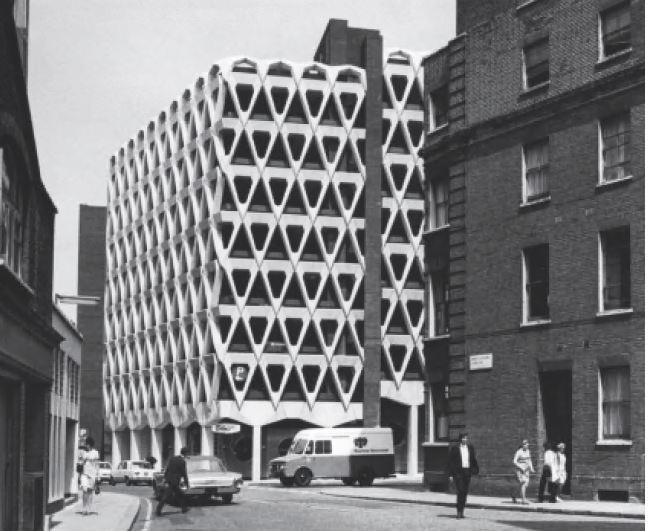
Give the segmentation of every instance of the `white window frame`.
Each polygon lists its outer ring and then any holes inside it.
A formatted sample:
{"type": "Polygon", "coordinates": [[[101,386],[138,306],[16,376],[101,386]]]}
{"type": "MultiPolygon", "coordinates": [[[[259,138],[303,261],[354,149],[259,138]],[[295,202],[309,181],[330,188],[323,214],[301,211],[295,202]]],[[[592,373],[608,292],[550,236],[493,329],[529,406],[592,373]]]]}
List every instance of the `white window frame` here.
{"type": "Polygon", "coordinates": [[[522,204],[525,205],[548,201],[550,198],[550,179],[549,170],[550,164],[549,160],[550,156],[550,147],[549,136],[541,139],[521,145],[521,154],[522,204]],[[528,150],[541,144],[544,143],[547,145],[548,156],[547,167],[547,184],[545,194],[540,197],[530,200],[529,195],[527,173],[527,168],[528,150]]]}
{"type": "Polygon", "coordinates": [[[429,108],[429,132],[435,131],[443,128],[447,126],[449,122],[448,115],[449,106],[448,89],[448,84],[441,86],[434,90],[429,92],[428,96],[429,108]],[[435,118],[435,113],[437,106],[433,94],[440,93],[442,89],[446,89],[446,121],[438,124],[435,118]]]}
{"type": "MultiPolygon", "coordinates": [[[[611,6],[603,10],[598,13],[598,49],[599,63],[615,57],[626,54],[632,49],[632,45],[629,43],[629,47],[609,55],[605,55],[604,44],[604,32],[603,15],[625,4],[626,4],[630,12],[630,2],[624,0],[616,4],[611,6]]],[[[631,32],[631,24],[629,24],[629,32],[631,32]]]]}
{"type": "Polygon", "coordinates": [[[533,90],[548,85],[550,81],[550,63],[549,65],[550,57],[550,43],[549,36],[546,36],[522,47],[521,52],[522,75],[523,83],[523,90],[533,90]],[[537,45],[543,41],[546,41],[548,50],[548,80],[530,86],[528,81],[527,66],[526,50],[531,47],[537,45]]]}
{"type": "MultiPolygon", "coordinates": [[[[617,118],[621,119],[628,118],[628,130],[627,134],[631,136],[631,115],[629,110],[625,110],[625,111],[604,117],[599,119],[598,124],[598,164],[599,168],[598,183],[600,185],[605,185],[633,178],[630,171],[621,177],[610,179],[605,179],[604,140],[602,123],[617,118]]],[[[630,165],[630,156],[626,159],[630,165]]],[[[630,152],[630,144],[626,147],[630,152]]]]}
{"type": "MultiPolygon", "coordinates": [[[[527,287],[529,275],[528,259],[527,252],[531,249],[538,246],[532,246],[523,249],[521,252],[522,280],[521,290],[522,294],[522,325],[530,325],[545,324],[551,322],[551,317],[530,319],[529,304],[529,296],[527,291],[527,287]]],[[[549,285],[548,287],[548,299],[549,297],[549,285]]]]}
{"type": "Polygon", "coordinates": [[[630,418],[629,421],[629,438],[604,438],[604,421],[603,400],[604,394],[602,372],[609,369],[620,369],[626,367],[629,369],[629,378],[627,382],[630,394],[631,377],[630,372],[630,368],[628,365],[620,364],[621,365],[602,366],[598,367],[597,375],[598,377],[598,422],[597,445],[602,446],[628,446],[632,445],[632,429],[633,425],[630,418]]]}
{"type": "Polygon", "coordinates": [[[428,205],[427,228],[429,230],[438,230],[449,226],[448,216],[449,214],[449,182],[448,178],[442,178],[428,181],[428,205]],[[439,214],[441,213],[441,208],[437,205],[442,205],[445,204],[445,218],[442,223],[439,223],[437,219],[439,214]],[[440,198],[440,192],[445,195],[445,203],[437,200],[440,198]]]}
{"type": "MultiPolygon", "coordinates": [[[[606,255],[604,247],[603,235],[615,229],[600,231],[598,234],[598,315],[605,315],[621,313],[627,313],[633,310],[630,300],[628,306],[622,306],[618,308],[605,309],[604,289],[606,282],[606,255]]],[[[624,227],[615,227],[619,229],[624,227]]],[[[630,240],[629,242],[629,250],[630,248],[630,240]]]]}

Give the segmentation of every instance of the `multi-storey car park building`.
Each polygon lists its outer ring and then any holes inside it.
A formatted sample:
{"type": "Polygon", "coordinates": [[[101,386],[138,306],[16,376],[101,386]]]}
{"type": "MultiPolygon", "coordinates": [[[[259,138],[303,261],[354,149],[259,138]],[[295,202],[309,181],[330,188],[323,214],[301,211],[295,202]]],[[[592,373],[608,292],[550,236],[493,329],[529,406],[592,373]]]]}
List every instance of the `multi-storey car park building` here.
{"type": "MultiPolygon", "coordinates": [[[[226,60],[215,65],[111,159],[107,221],[107,274],[105,298],[105,413],[112,436],[112,461],[153,455],[161,463],[184,443],[194,452],[221,455],[230,466],[256,479],[265,473],[266,462],[279,454],[297,430],[311,425],[330,426],[362,423],[367,389],[379,389],[382,407],[374,422],[394,427],[399,467],[415,472],[423,417],[423,356],[420,336],[423,320],[423,254],[419,251],[424,209],[422,165],[416,153],[423,140],[423,107],[420,56],[396,50],[375,66],[371,76],[358,66],[243,59],[226,60]],[[379,286],[372,310],[380,337],[376,351],[366,349],[367,283],[379,286]],[[377,223],[367,224],[369,181],[379,202],[370,203],[377,223]],[[384,154],[366,164],[371,139],[384,154]],[[366,242],[377,242],[371,253],[378,260],[368,267],[366,242]],[[377,370],[369,383],[364,368],[371,357],[377,370]]],[[[348,31],[344,21],[331,21],[329,40],[348,31]]],[[[324,61],[336,62],[335,53],[322,52],[324,61]]],[[[380,34],[378,40],[373,56],[381,58],[380,34]]]]}
{"type": "Polygon", "coordinates": [[[424,151],[430,220],[424,236],[431,317],[424,348],[432,393],[440,398],[432,409],[433,444],[426,446],[426,478],[433,483],[443,480],[446,426],[453,438],[467,429],[480,454],[481,478],[475,488],[484,491],[510,493],[511,459],[522,438],[529,438],[534,456],[542,459],[542,441],[567,443],[568,480],[563,494],[598,499],[644,498],[644,1],[605,0],[589,2],[461,0],[457,2],[457,37],[425,61],[426,132],[424,151]]]}

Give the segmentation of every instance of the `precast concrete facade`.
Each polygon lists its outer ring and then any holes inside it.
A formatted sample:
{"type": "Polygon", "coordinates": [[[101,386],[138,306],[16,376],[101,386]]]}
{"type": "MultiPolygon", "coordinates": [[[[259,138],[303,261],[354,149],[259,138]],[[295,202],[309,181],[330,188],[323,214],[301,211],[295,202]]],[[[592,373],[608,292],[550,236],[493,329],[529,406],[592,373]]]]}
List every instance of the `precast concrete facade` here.
{"type": "Polygon", "coordinates": [[[380,421],[403,427],[403,468],[416,472],[424,371],[420,332],[423,320],[422,254],[419,249],[424,211],[421,163],[416,154],[423,140],[422,79],[419,56],[398,51],[390,53],[384,68],[382,222],[380,227],[366,225],[366,72],[351,65],[304,64],[243,58],[223,61],[216,65],[112,157],[108,193],[106,252],[104,400],[108,429],[112,432],[112,460],[153,456],[160,463],[184,444],[196,453],[219,454],[233,468],[256,480],[264,474],[266,462],[277,455],[301,427],[360,424],[363,420],[365,302],[364,297],[366,231],[382,232],[381,313],[381,397],[410,408],[405,416],[397,410],[380,421]]]}

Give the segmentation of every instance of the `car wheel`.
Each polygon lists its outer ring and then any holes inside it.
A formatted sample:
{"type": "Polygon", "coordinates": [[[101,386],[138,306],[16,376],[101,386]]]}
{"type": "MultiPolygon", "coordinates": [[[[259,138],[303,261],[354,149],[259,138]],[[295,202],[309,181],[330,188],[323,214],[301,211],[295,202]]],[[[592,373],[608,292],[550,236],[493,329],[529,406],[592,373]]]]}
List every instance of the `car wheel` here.
{"type": "Polygon", "coordinates": [[[343,477],[341,479],[344,485],[349,486],[353,486],[356,482],[356,478],[350,477],[343,477]]]}
{"type": "Polygon", "coordinates": [[[280,481],[280,482],[283,486],[288,487],[293,486],[294,482],[294,478],[282,475],[279,477],[280,481]]]}
{"type": "Polygon", "coordinates": [[[363,487],[371,486],[373,482],[374,478],[374,474],[372,469],[368,468],[361,470],[358,480],[360,486],[365,486],[363,487]]]}
{"type": "Polygon", "coordinates": [[[125,486],[131,486],[132,483],[131,482],[127,476],[125,478],[125,486]]]}
{"type": "Polygon", "coordinates": [[[109,485],[114,486],[115,486],[116,483],[113,477],[111,476],[109,479],[109,485]]]}
{"type": "Polygon", "coordinates": [[[294,482],[296,486],[301,487],[306,487],[310,484],[312,477],[312,472],[307,468],[304,467],[297,470],[294,476],[294,482]]]}
{"type": "Polygon", "coordinates": [[[233,494],[229,493],[228,494],[224,494],[222,495],[222,499],[224,504],[231,504],[233,499],[233,494]]]}

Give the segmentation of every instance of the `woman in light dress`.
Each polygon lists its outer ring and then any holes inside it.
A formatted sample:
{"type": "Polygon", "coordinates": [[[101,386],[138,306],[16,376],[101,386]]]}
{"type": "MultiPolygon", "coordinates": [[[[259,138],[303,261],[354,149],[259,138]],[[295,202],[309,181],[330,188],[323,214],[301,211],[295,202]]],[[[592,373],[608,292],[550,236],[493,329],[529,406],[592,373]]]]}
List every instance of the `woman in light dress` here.
{"type": "Polygon", "coordinates": [[[80,475],[80,487],[82,490],[82,511],[84,515],[88,515],[92,509],[92,505],[95,488],[98,478],[99,470],[98,466],[99,456],[98,452],[94,447],[94,441],[92,437],[87,437],[86,441],[87,449],[79,451],[79,462],[82,466],[82,471],[80,475]]]}
{"type": "MultiPolygon", "coordinates": [[[[530,474],[534,472],[534,470],[530,453],[528,440],[523,440],[521,445],[516,452],[513,461],[515,467],[516,477],[519,485],[521,502],[523,504],[528,504],[526,496],[526,490],[529,484],[530,474]]],[[[518,488],[512,497],[513,502],[516,503],[516,499],[519,495],[518,488]]]]}
{"type": "Polygon", "coordinates": [[[553,470],[553,480],[557,484],[555,485],[556,501],[561,501],[560,495],[567,478],[565,449],[566,445],[562,441],[557,445],[556,454],[556,471],[553,470]]]}

